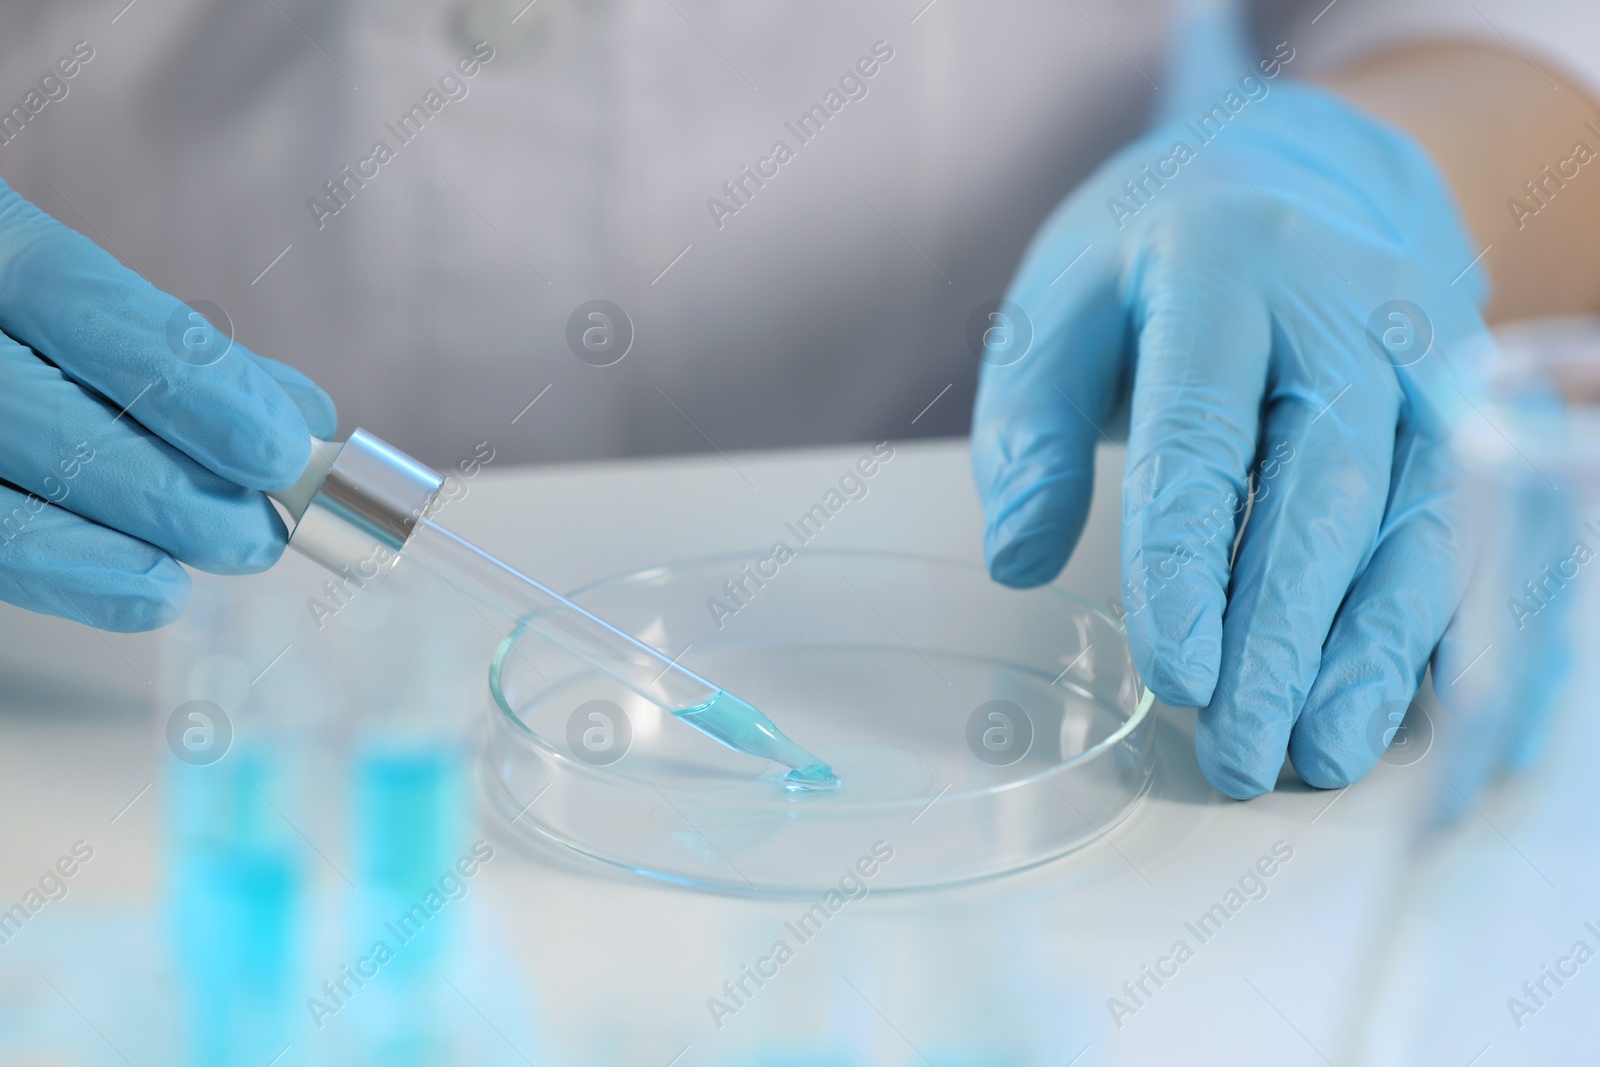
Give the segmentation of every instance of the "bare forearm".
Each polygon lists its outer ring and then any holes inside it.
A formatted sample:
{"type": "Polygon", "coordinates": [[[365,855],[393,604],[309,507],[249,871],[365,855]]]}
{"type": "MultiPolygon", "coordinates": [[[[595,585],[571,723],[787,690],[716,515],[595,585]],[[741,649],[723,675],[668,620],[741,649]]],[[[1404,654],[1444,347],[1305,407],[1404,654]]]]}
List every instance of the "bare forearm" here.
{"type": "Polygon", "coordinates": [[[1489,248],[1483,259],[1495,287],[1487,318],[1498,321],[1536,316],[1600,311],[1600,110],[1578,87],[1544,64],[1536,66],[1513,50],[1459,43],[1430,43],[1390,50],[1324,80],[1325,86],[1374,117],[1405,130],[1420,142],[1446,177],[1478,249],[1489,248]]]}

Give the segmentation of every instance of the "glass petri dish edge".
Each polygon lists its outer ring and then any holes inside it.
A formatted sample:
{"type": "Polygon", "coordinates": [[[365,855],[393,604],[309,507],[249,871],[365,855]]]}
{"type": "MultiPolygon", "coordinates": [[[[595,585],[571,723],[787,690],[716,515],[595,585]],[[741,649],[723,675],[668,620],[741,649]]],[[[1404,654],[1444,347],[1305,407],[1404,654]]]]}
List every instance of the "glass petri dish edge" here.
{"type": "MultiPolygon", "coordinates": [[[[527,628],[519,622],[497,647],[488,671],[489,690],[497,711],[516,732],[567,773],[598,779],[610,778],[605,771],[574,760],[526,725],[505,696],[502,681],[504,663],[527,628]]],[[[1004,784],[1000,788],[1003,792],[1042,782],[1057,774],[1068,772],[1100,756],[1148,724],[1155,696],[1133,667],[1140,694],[1132,713],[1116,730],[1101,741],[1070,758],[1004,784]]],[[[566,595],[580,603],[586,594],[694,568],[746,561],[761,550],[746,550],[708,555],[659,565],[588,583],[566,595]]],[[[853,560],[879,558],[900,563],[923,563],[950,570],[984,573],[982,566],[934,555],[870,549],[820,548],[812,550],[808,556],[853,560]]],[[[1083,597],[1048,583],[1037,590],[1063,599],[1097,617],[1126,637],[1126,629],[1122,622],[1083,597]]],[[[852,804],[854,810],[891,810],[901,805],[898,800],[852,804]]],[[[951,794],[952,799],[969,796],[968,790],[951,794]]],[[[993,791],[994,787],[970,791],[972,795],[993,791]]],[[[1139,795],[1148,788],[1148,775],[1139,795]]]]}

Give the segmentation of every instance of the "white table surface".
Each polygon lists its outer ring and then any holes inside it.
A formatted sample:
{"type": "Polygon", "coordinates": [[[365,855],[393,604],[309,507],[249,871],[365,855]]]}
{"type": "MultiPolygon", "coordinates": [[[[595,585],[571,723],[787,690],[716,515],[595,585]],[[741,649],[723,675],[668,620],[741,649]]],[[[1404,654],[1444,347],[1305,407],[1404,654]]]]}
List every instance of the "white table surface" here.
{"type": "MultiPolygon", "coordinates": [[[[1336,795],[1289,782],[1256,802],[1229,802],[1207,788],[1192,757],[1191,712],[1160,708],[1158,781],[1137,812],[1104,841],[1030,872],[962,889],[856,901],[719,1030],[706,1002],[772,943],[797,903],[721,897],[658,885],[523,847],[504,822],[485,815],[476,831],[498,850],[476,880],[431,1003],[445,1035],[415,1062],[626,1064],[1260,1064],[1533,1062],[1577,1039],[1600,1003],[1600,962],[1591,963],[1519,1031],[1503,1001],[1581,936],[1583,919],[1600,920],[1600,880],[1593,842],[1593,728],[1571,723],[1535,774],[1496,792],[1416,864],[1410,822],[1430,766],[1380,766],[1360,786],[1336,795]],[[1279,841],[1294,851],[1251,904],[1202,946],[1185,929],[1279,841]],[[1106,1002],[1181,937],[1195,956],[1118,1027],[1106,1002]]],[[[237,1051],[206,1058],[170,952],[168,768],[160,731],[167,715],[156,636],[107,635],[7,608],[0,612],[0,910],[22,894],[76,840],[93,841],[95,859],[0,954],[0,1063],[360,1062],[387,1062],[370,1036],[381,1023],[342,1014],[316,1030],[303,1004],[316,982],[288,990],[294,1013],[237,1051]]],[[[560,589],[659,563],[767,545],[869,445],[818,450],[483,471],[445,523],[560,589]]],[[[897,444],[895,458],[819,537],[830,547],[901,550],[979,562],[982,524],[961,440],[897,444]]],[[[1090,527],[1061,584],[1101,604],[1116,593],[1119,454],[1103,448],[1090,527]]],[[[296,833],[337,870],[342,842],[335,819],[301,818],[296,833]]],[[[233,580],[240,590],[314,581],[308,564],[289,558],[267,577],[233,580]]],[[[312,898],[325,902],[342,892],[337,876],[312,859],[312,898]]],[[[451,712],[471,731],[487,710],[476,692],[451,712]]]]}

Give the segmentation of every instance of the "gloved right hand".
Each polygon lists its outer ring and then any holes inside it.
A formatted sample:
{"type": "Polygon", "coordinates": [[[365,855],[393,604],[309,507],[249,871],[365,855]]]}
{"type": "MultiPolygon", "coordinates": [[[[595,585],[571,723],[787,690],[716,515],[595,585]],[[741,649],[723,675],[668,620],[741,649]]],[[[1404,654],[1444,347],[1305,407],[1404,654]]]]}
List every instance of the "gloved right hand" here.
{"type": "Polygon", "coordinates": [[[337,417],[331,399],[299,371],[253,354],[230,342],[177,299],[156,289],[82,235],[52,219],[0,181],[0,480],[0,600],[114,631],[147,630],[172,622],[186,603],[190,580],[179,562],[213,573],[248,573],[271,567],[286,546],[286,529],[263,491],[288,486],[309,461],[309,436],[332,437],[337,417]]]}

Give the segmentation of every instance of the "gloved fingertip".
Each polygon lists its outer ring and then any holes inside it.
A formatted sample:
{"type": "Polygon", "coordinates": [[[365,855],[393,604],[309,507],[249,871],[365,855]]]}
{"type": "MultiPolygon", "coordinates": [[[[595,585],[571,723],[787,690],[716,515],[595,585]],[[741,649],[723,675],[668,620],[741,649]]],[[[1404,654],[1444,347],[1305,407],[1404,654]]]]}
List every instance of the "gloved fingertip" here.
{"type": "Polygon", "coordinates": [[[1200,709],[1195,728],[1195,753],[1204,776],[1220,792],[1234,799],[1249,799],[1272,791],[1284,771],[1290,738],[1290,724],[1277,718],[1277,709],[1252,709],[1240,706],[1232,698],[1222,697],[1214,704],[1200,709]]]}
{"type": "Polygon", "coordinates": [[[299,414],[285,397],[279,402],[291,411],[293,421],[265,409],[248,413],[220,440],[204,444],[168,439],[206,468],[237,487],[264,492],[282,489],[294,483],[304,471],[311,455],[311,436],[299,414]]]}
{"type": "Polygon", "coordinates": [[[1277,780],[1277,767],[1272,768],[1271,774],[1263,774],[1235,760],[1208,756],[1196,747],[1202,772],[1209,783],[1220,793],[1234,800],[1249,800],[1273,791],[1277,780]]]}
{"type": "Polygon", "coordinates": [[[288,425],[285,419],[275,421],[272,430],[263,435],[259,457],[260,463],[258,473],[247,481],[235,480],[247,488],[268,491],[286,488],[300,478],[311,457],[310,431],[306,427],[303,419],[297,420],[299,425],[288,425]]]}
{"type": "Polygon", "coordinates": [[[304,420],[311,435],[324,440],[332,439],[337,429],[337,410],[331,396],[307,377],[287,365],[279,364],[274,370],[274,376],[280,386],[293,402],[304,420]]]}
{"type": "Polygon", "coordinates": [[[986,537],[985,552],[990,575],[995,581],[1013,588],[1031,588],[1047,583],[1059,574],[1068,561],[1077,533],[1058,524],[1032,528],[1018,535],[1010,536],[994,531],[986,537]]]}
{"type": "Polygon", "coordinates": [[[1398,702],[1383,702],[1380,696],[1371,693],[1346,690],[1332,692],[1330,699],[1337,702],[1338,710],[1323,702],[1308,702],[1302,710],[1290,739],[1289,756],[1298,777],[1308,785],[1320,789],[1343,789],[1365,777],[1386,751],[1401,719],[1387,712],[1398,702]],[[1361,712],[1363,707],[1371,707],[1371,712],[1361,712]]]}
{"type": "Polygon", "coordinates": [[[1125,543],[1123,564],[1124,622],[1135,664],[1147,686],[1165,703],[1175,707],[1206,707],[1212,702],[1221,672],[1225,591],[1191,570],[1153,582],[1139,555],[1130,556],[1125,543]]]}
{"type": "MultiPolygon", "coordinates": [[[[257,573],[270,569],[282,556],[287,544],[287,532],[276,512],[264,517],[262,522],[249,524],[249,530],[240,529],[229,539],[224,552],[204,558],[184,558],[183,562],[209,573],[224,575],[240,575],[257,573]]],[[[262,496],[262,506],[270,512],[271,504],[262,496]]]]}
{"type": "Polygon", "coordinates": [[[1215,668],[1207,669],[1183,662],[1174,654],[1160,659],[1147,671],[1141,672],[1148,688],[1164,703],[1172,707],[1195,708],[1207,706],[1213,697],[1219,674],[1215,668]]]}
{"type": "Polygon", "coordinates": [[[985,556],[991,576],[999,583],[1015,588],[1028,588],[1048,583],[1060,573],[1073,552],[1086,521],[1092,487],[1092,474],[1070,465],[1060,469],[1050,467],[1014,470],[1007,484],[984,499],[989,521],[985,534],[985,556]]]}
{"type": "Polygon", "coordinates": [[[248,356],[258,368],[265,372],[288,396],[298,410],[311,434],[322,439],[331,439],[336,430],[337,418],[335,406],[330,396],[305,374],[288,364],[249,351],[248,356]]]}
{"type": "Polygon", "coordinates": [[[269,569],[280,559],[287,544],[288,532],[279,514],[265,494],[231,488],[227,506],[214,513],[206,523],[198,521],[186,528],[186,535],[180,543],[164,545],[182,562],[207,573],[226,575],[254,574],[269,569]]]}
{"type": "Polygon", "coordinates": [[[1330,754],[1321,753],[1313,755],[1291,757],[1297,775],[1304,783],[1317,789],[1334,790],[1346,788],[1362,778],[1370,771],[1373,761],[1344,759],[1330,754]]]}
{"type": "Polygon", "coordinates": [[[337,409],[330,395],[317,386],[308,383],[308,387],[285,386],[285,390],[290,394],[301,414],[311,435],[324,440],[333,439],[337,428],[337,409]]]}
{"type": "Polygon", "coordinates": [[[1220,674],[1221,644],[1220,610],[1202,615],[1178,643],[1153,633],[1154,621],[1148,615],[1150,608],[1147,604],[1145,609],[1125,616],[1131,650],[1142,679],[1159,700],[1173,707],[1207,707],[1213,699],[1220,674]]]}
{"type": "MultiPolygon", "coordinates": [[[[94,596],[86,611],[90,625],[110,632],[133,633],[159,629],[175,621],[186,607],[191,589],[191,579],[180,565],[164,553],[156,553],[149,567],[142,571],[112,571],[103,576],[104,588],[94,596]]],[[[74,618],[76,613],[61,612],[65,617],[74,618]]]]}
{"type": "Polygon", "coordinates": [[[287,546],[287,537],[281,533],[275,537],[270,536],[253,539],[245,551],[239,554],[229,566],[212,569],[211,573],[234,575],[253,574],[268,570],[278,562],[287,546]]]}

